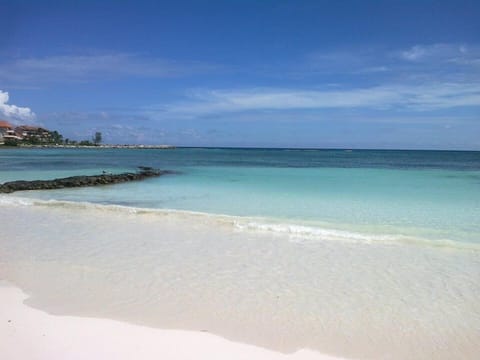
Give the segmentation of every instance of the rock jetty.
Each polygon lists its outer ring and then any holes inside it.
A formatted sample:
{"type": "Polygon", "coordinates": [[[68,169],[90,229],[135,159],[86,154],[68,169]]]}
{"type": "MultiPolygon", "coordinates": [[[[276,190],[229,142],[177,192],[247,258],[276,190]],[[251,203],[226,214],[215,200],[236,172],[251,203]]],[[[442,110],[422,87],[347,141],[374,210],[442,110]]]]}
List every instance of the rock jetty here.
{"type": "Polygon", "coordinates": [[[33,190],[46,190],[67,188],[95,186],[121,183],[125,182],[142,180],[147,178],[159,176],[172,173],[171,171],[162,170],[157,170],[150,167],[145,167],[141,166],[137,172],[130,172],[118,174],[114,174],[104,173],[99,175],[83,176],[75,176],[50,180],[18,181],[7,182],[0,185],[0,193],[10,193],[18,191],[33,190]]]}

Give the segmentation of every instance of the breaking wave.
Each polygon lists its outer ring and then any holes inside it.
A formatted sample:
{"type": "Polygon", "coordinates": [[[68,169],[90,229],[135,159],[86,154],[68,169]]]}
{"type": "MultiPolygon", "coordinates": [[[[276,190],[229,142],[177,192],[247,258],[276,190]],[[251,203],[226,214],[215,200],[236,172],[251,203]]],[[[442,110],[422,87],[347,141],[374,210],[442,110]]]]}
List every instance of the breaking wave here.
{"type": "Polygon", "coordinates": [[[266,233],[276,236],[287,236],[289,240],[297,242],[316,241],[340,241],[353,243],[390,245],[403,244],[461,250],[480,251],[480,243],[468,242],[442,238],[429,238],[407,235],[399,233],[372,233],[339,229],[334,228],[334,224],[308,225],[300,223],[290,223],[282,219],[228,215],[172,209],[162,209],[144,208],[113,204],[103,204],[87,202],[78,202],[58,200],[43,200],[5,195],[0,195],[0,206],[29,206],[73,210],[97,211],[142,216],[172,217],[195,221],[212,222],[212,226],[229,226],[235,231],[258,233],[266,233]]]}

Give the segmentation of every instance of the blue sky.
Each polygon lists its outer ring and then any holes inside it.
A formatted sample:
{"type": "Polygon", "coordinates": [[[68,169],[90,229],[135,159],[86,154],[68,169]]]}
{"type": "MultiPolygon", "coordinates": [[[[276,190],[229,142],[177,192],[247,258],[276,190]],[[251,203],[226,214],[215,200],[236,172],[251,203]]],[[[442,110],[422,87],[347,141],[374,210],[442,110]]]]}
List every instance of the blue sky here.
{"type": "Polygon", "coordinates": [[[367,1],[283,1],[279,0],[235,1],[42,1],[2,0],[0,6],[0,117],[18,124],[33,123],[57,130],[70,139],[89,139],[95,131],[101,131],[106,143],[171,144],[189,146],[234,146],[452,149],[480,149],[480,1],[367,1]]]}

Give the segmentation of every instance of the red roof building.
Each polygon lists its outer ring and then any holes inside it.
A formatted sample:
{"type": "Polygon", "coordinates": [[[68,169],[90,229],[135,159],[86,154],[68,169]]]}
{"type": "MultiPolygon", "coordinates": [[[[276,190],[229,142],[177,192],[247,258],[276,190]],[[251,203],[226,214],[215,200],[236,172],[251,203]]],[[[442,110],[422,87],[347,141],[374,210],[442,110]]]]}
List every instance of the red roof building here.
{"type": "Polygon", "coordinates": [[[14,140],[18,140],[22,138],[18,136],[17,136],[13,128],[12,123],[11,125],[8,121],[0,120],[0,144],[3,144],[5,140],[9,139],[14,140]]]}
{"type": "Polygon", "coordinates": [[[0,131],[4,130],[8,130],[13,129],[13,127],[9,122],[2,120],[0,120],[0,131]]]}

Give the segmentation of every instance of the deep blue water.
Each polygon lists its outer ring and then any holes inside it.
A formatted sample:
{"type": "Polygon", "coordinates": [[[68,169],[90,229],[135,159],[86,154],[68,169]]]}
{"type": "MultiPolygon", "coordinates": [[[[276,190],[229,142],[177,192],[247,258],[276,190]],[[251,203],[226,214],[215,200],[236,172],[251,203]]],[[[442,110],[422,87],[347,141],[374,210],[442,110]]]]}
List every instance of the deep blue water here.
{"type": "Polygon", "coordinates": [[[468,151],[432,151],[400,150],[326,150],[304,149],[250,149],[228,148],[179,148],[172,150],[142,149],[4,149],[0,150],[0,170],[6,170],[65,169],[113,167],[123,168],[141,165],[159,167],[176,168],[186,166],[230,166],[312,168],[319,167],[352,168],[422,169],[469,170],[480,171],[480,152],[468,151]]]}

